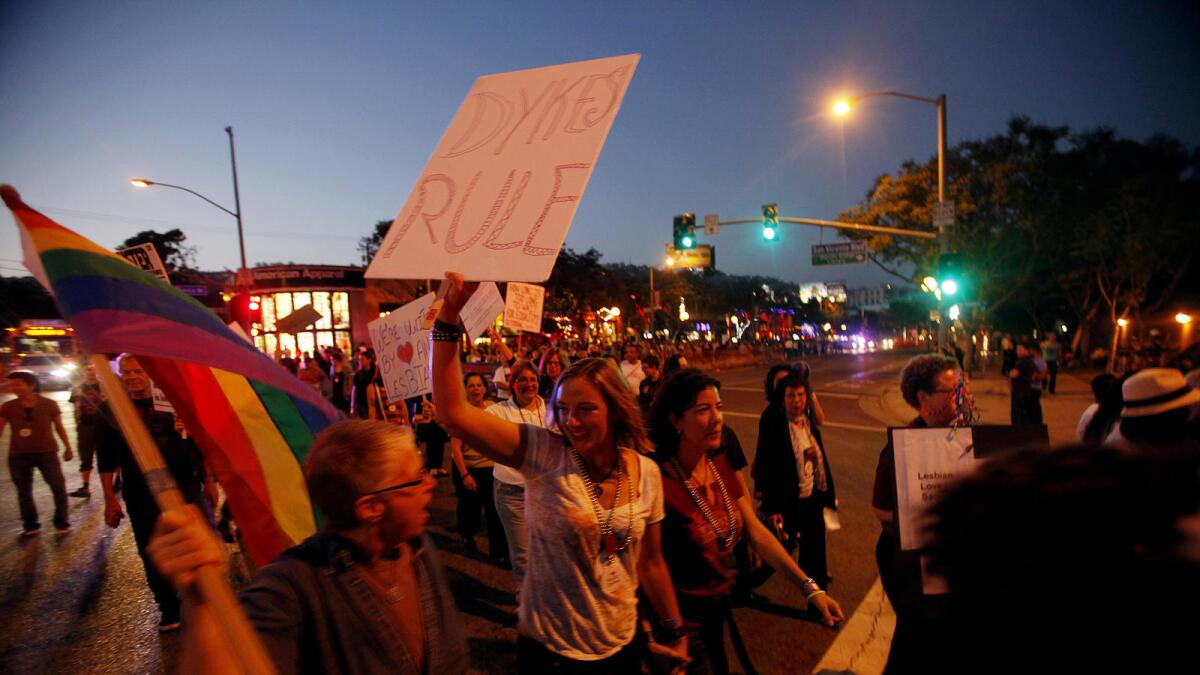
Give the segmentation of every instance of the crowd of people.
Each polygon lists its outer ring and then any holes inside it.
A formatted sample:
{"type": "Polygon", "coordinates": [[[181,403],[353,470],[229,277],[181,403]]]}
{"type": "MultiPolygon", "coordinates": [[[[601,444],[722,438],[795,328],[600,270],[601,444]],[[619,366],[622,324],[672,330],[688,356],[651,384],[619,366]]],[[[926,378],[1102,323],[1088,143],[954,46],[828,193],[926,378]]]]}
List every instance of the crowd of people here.
{"type": "MultiPolygon", "coordinates": [[[[518,601],[517,656],[522,673],[732,672],[725,632],[739,644],[731,607],[763,600],[753,589],[773,572],[800,590],[812,620],[836,628],[846,617],[830,589],[825,532],[838,526],[835,467],[822,439],[825,415],[805,363],[777,364],[767,372],[753,464],[722,415],[721,382],[674,350],[659,354],[632,342],[600,355],[551,345],[515,350],[493,333],[490,348],[498,366],[474,364],[463,351],[458,314],[473,288],[450,274],[450,287],[431,333],[431,395],[389,404],[370,348],[349,357],[333,348],[295,362],[295,375],[323,393],[350,418],[326,428],[310,449],[303,470],[311,498],[323,515],[322,530],[258,571],[241,592],[242,606],[279,672],[464,672],[468,649],[437,553],[424,528],[437,479],[449,473],[457,499],[455,528],[465,552],[482,555],[475,539],[486,523],[487,557],[511,573],[518,601]]],[[[879,455],[871,504],[882,526],[875,551],[882,584],[897,616],[886,672],[948,672],[969,661],[981,672],[1016,662],[1015,656],[979,661],[1003,627],[1024,618],[1015,599],[1026,588],[1094,600],[1079,588],[1085,579],[1116,584],[1129,574],[1159,590],[1194,592],[1200,517],[1196,444],[1200,393],[1196,371],[1150,367],[1123,378],[1102,374],[1092,382],[1096,400],[1079,422],[1080,447],[1035,454],[1017,452],[988,462],[990,468],[954,486],[933,510],[927,550],[901,550],[895,460],[890,440],[879,455]],[[951,594],[931,597],[922,590],[922,558],[951,582],[951,594]],[[1077,526],[1111,539],[1105,544],[1081,535],[1056,540],[1051,529],[1077,526]],[[1063,506],[1071,493],[1095,511],[1045,512],[1063,506]],[[1065,559],[1092,568],[1072,579],[1065,559]],[[1142,521],[1114,507],[1137,508],[1142,521]],[[1083,556],[1098,552],[1115,556],[1100,561],[1083,556]],[[1015,526],[1006,516],[1029,514],[1015,526]]],[[[116,361],[124,386],[147,424],[190,507],[160,514],[91,376],[74,391],[82,486],[68,494],[52,433],[59,436],[69,462],[73,450],[54,402],[37,394],[37,379],[17,371],[7,376],[16,398],[0,407],[0,424],[14,427],[9,459],[27,537],[41,527],[31,495],[32,472],[39,469],[55,494],[55,528],[67,531],[67,495],[88,496],[93,469],[99,472],[109,527],[128,515],[165,631],[186,627],[185,670],[230,673],[236,656],[222,634],[222,621],[195,588],[198,569],[226,565],[224,548],[212,531],[218,494],[202,458],[172,415],[154,410],[149,379],[131,355],[116,361]]],[[[951,355],[922,355],[901,370],[899,390],[916,413],[909,427],[944,427],[964,423],[962,365],[951,355]]],[[[1013,360],[1002,367],[1012,382],[1014,424],[1041,423],[1040,395],[1055,392],[1055,344],[1014,343],[1013,360]]],[[[751,655],[738,652],[743,672],[753,672],[751,655]]]]}

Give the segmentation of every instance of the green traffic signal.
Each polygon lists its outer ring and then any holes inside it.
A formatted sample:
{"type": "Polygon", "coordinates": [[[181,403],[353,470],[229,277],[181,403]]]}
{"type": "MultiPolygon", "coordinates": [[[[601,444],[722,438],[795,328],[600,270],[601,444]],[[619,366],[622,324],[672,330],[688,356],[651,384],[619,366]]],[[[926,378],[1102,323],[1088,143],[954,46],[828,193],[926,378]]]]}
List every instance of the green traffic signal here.
{"type": "Polygon", "coordinates": [[[679,215],[674,218],[673,231],[673,241],[676,250],[689,250],[694,248],[696,243],[695,230],[695,215],[689,212],[679,215]]]}
{"type": "Polygon", "coordinates": [[[938,263],[938,276],[940,280],[939,288],[944,296],[954,296],[966,287],[963,273],[961,256],[956,253],[946,253],[939,256],[938,263]]]}
{"type": "Polygon", "coordinates": [[[762,223],[762,236],[765,241],[776,241],[778,236],[778,204],[774,203],[762,205],[763,222],[762,223]]]}

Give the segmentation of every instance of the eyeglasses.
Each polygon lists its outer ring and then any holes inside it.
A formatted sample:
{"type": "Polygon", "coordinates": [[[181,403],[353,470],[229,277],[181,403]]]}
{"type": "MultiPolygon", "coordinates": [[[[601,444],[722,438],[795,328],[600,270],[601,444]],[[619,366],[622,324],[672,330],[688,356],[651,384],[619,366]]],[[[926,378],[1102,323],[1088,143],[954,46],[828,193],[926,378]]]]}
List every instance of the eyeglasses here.
{"type": "Polygon", "coordinates": [[[360,495],[362,497],[371,496],[387,492],[399,490],[424,484],[428,473],[423,473],[421,478],[376,490],[367,492],[360,495]]]}

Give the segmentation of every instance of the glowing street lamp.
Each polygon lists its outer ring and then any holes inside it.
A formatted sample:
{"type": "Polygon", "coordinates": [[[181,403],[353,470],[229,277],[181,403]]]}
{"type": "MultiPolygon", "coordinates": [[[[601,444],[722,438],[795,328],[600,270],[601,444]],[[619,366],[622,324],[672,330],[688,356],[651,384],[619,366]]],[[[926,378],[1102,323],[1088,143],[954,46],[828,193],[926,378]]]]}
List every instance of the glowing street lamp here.
{"type": "Polygon", "coordinates": [[[1192,321],[1192,317],[1185,313],[1180,312],[1175,315],[1175,319],[1179,324],[1184,325],[1189,325],[1192,321]]]}
{"type": "Polygon", "coordinates": [[[1128,323],[1127,319],[1123,318],[1118,318],[1117,321],[1117,325],[1122,328],[1125,328],[1128,324],[1128,323]]]}

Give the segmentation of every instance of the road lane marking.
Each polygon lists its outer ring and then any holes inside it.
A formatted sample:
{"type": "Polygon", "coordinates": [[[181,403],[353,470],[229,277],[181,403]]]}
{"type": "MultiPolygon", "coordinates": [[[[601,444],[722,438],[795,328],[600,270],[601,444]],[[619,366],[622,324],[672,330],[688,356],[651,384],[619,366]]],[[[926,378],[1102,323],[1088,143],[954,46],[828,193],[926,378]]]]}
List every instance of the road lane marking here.
{"type": "MultiPolygon", "coordinates": [[[[882,427],[841,423],[827,421],[819,426],[862,431],[878,432],[882,433],[887,431],[887,427],[882,427]]],[[[758,419],[761,415],[756,413],[744,413],[726,410],[721,411],[724,416],[742,417],[758,419]]]]}

